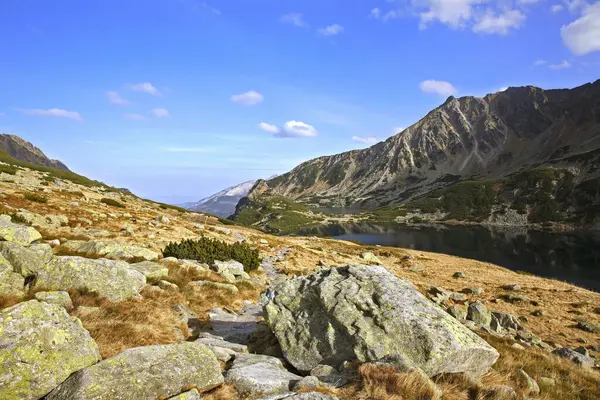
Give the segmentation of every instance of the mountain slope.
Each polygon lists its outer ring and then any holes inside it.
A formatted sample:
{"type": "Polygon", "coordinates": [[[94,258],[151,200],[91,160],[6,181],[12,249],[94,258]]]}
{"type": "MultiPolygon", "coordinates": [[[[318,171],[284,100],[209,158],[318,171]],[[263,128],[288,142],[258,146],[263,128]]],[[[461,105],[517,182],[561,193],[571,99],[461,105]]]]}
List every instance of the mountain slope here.
{"type": "Polygon", "coordinates": [[[60,161],[48,158],[42,151],[31,143],[17,136],[8,134],[0,134],[0,149],[15,159],[25,162],[36,165],[60,169],[69,171],[66,165],[60,161]]]}
{"type": "MultiPolygon", "coordinates": [[[[449,98],[417,123],[385,141],[368,148],[315,159],[301,164],[289,172],[267,182],[272,192],[306,203],[333,206],[361,205],[369,208],[403,202],[462,179],[499,178],[518,171],[545,165],[600,148],[600,80],[573,89],[545,90],[531,86],[515,87],[480,98],[475,97],[449,98]]],[[[595,175],[591,171],[578,171],[577,180],[585,180],[589,174],[595,175]]]]}
{"type": "Polygon", "coordinates": [[[256,181],[247,181],[228,188],[215,194],[205,198],[195,203],[190,203],[183,205],[187,210],[205,212],[222,217],[227,217],[234,213],[236,205],[242,198],[246,196],[256,181]]]}

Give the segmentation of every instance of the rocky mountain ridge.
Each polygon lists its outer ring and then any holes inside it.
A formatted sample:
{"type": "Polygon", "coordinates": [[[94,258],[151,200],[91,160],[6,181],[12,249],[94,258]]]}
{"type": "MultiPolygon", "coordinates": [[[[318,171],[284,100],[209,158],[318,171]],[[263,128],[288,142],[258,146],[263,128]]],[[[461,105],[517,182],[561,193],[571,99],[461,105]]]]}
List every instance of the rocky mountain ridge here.
{"type": "Polygon", "coordinates": [[[18,160],[36,165],[61,169],[69,171],[68,167],[59,160],[50,159],[38,148],[31,143],[15,135],[7,134],[0,134],[0,151],[3,151],[12,157],[18,160]]]}
{"type": "MultiPolygon", "coordinates": [[[[289,172],[267,182],[274,193],[308,204],[327,206],[361,206],[369,208],[391,204],[402,203],[458,180],[469,179],[500,178],[516,172],[561,162],[569,166],[568,159],[600,148],[600,80],[571,89],[546,90],[531,86],[515,87],[480,98],[468,96],[459,98],[449,97],[442,105],[428,113],[422,120],[384,141],[368,148],[315,159],[301,164],[289,172]]],[[[577,181],[582,181],[599,176],[594,169],[577,171],[577,181]]]]}
{"type": "Polygon", "coordinates": [[[221,217],[225,218],[234,213],[237,202],[247,195],[249,191],[257,181],[251,180],[227,188],[217,193],[202,199],[197,202],[182,204],[181,206],[191,211],[206,212],[221,217]]]}

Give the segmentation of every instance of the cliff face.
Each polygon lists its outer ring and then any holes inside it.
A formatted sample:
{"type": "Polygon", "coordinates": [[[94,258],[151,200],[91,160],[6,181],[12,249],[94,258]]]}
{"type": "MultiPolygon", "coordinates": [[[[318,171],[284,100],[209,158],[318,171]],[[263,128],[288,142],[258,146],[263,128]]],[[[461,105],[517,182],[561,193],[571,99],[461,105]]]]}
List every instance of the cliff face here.
{"type": "MultiPolygon", "coordinates": [[[[510,88],[505,91],[488,95],[484,98],[468,97],[457,98],[451,97],[415,124],[394,136],[369,148],[311,160],[268,182],[273,192],[302,202],[334,206],[361,205],[371,207],[403,202],[461,179],[499,178],[515,172],[547,165],[564,164],[568,167],[568,159],[600,148],[600,80],[573,89],[545,90],[531,86],[510,88]]],[[[577,179],[584,179],[591,171],[579,170],[577,179]]]]}
{"type": "Polygon", "coordinates": [[[0,150],[5,152],[12,157],[18,160],[36,165],[61,169],[69,171],[68,166],[57,160],[49,159],[42,151],[31,143],[17,136],[8,134],[0,134],[0,150]]]}

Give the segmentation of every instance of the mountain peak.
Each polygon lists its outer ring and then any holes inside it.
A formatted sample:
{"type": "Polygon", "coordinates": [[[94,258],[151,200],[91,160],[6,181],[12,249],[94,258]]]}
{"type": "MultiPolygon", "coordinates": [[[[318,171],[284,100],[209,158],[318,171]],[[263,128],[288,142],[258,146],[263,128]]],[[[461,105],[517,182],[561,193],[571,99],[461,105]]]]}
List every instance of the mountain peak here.
{"type": "Polygon", "coordinates": [[[38,147],[16,135],[4,133],[6,134],[0,134],[0,151],[3,151],[12,157],[18,160],[41,166],[63,169],[69,171],[68,167],[60,161],[48,158],[38,147]]]}

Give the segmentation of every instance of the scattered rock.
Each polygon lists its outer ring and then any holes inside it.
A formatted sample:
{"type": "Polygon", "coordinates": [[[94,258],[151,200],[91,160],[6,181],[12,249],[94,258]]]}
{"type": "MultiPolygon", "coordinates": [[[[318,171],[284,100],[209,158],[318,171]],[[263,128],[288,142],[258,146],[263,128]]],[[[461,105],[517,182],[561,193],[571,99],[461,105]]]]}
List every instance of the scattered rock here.
{"type": "Polygon", "coordinates": [[[229,313],[219,308],[213,309],[209,314],[209,318],[213,331],[223,339],[229,342],[240,343],[247,343],[252,334],[258,328],[258,322],[262,317],[263,311],[260,305],[253,304],[245,306],[241,315],[229,313]]]}
{"type": "Polygon", "coordinates": [[[577,322],[577,328],[578,328],[584,331],[592,333],[600,333],[600,325],[593,324],[589,322],[581,320],[577,322]]]}
{"type": "Polygon", "coordinates": [[[477,376],[485,373],[498,357],[496,350],[445,312],[426,299],[410,282],[398,278],[382,267],[352,265],[320,271],[310,276],[294,278],[283,283],[275,288],[274,297],[266,306],[267,320],[279,342],[286,359],[300,371],[308,372],[319,364],[337,365],[346,360],[357,360],[363,362],[383,360],[398,367],[419,367],[431,376],[446,372],[469,372],[477,376]]]}
{"type": "Polygon", "coordinates": [[[55,291],[51,292],[37,292],[34,296],[37,300],[51,304],[55,304],[65,308],[68,311],[73,309],[73,305],[69,293],[65,291],[55,291]]]}
{"type": "Polygon", "coordinates": [[[496,385],[488,388],[485,388],[480,391],[480,398],[483,400],[517,400],[517,394],[513,388],[509,386],[503,385],[496,385]]]}
{"type": "Polygon", "coordinates": [[[293,387],[292,390],[297,392],[298,391],[305,391],[303,392],[317,388],[321,385],[320,381],[317,377],[313,376],[307,376],[298,381],[293,387]]]}
{"type": "Polygon", "coordinates": [[[351,375],[346,373],[340,372],[332,366],[328,365],[320,364],[315,367],[310,371],[310,375],[314,377],[318,378],[318,380],[327,384],[334,387],[339,387],[343,386],[349,382],[351,378],[351,375]]]}
{"type": "Polygon", "coordinates": [[[510,346],[513,348],[520,350],[525,350],[525,347],[518,343],[514,343],[510,346]]]}
{"type": "Polygon", "coordinates": [[[238,353],[247,353],[248,349],[246,345],[235,343],[228,342],[218,337],[201,337],[194,342],[196,343],[204,345],[208,347],[218,347],[228,349],[238,353]]]}
{"type": "Polygon", "coordinates": [[[471,288],[466,288],[461,291],[463,293],[468,294],[481,295],[485,293],[484,289],[477,287],[473,287],[471,288]]]}
{"type": "Polygon", "coordinates": [[[47,241],[47,245],[48,243],[52,248],[60,246],[60,240],[56,239],[51,240],[47,241]]]}
{"type": "Polygon", "coordinates": [[[169,398],[169,400],[202,400],[202,398],[200,394],[197,389],[192,389],[192,390],[185,392],[173,397],[169,398]]]}
{"type": "Polygon", "coordinates": [[[235,356],[232,366],[226,373],[225,381],[233,385],[241,395],[273,394],[290,392],[290,389],[303,378],[287,371],[280,360],[273,357],[260,355],[240,354],[235,356]]]}
{"type": "Polygon", "coordinates": [[[176,292],[174,291],[179,291],[179,287],[175,284],[168,281],[163,280],[159,280],[157,284],[161,289],[167,291],[171,291],[176,292]]]}
{"type": "Polygon", "coordinates": [[[536,395],[540,393],[540,389],[536,381],[529,376],[523,369],[518,369],[516,373],[518,379],[520,384],[525,390],[525,394],[536,395]]]}
{"type": "Polygon", "coordinates": [[[476,323],[481,326],[490,326],[492,319],[492,314],[483,303],[478,301],[473,303],[469,304],[467,314],[467,319],[476,323]]]}
{"type": "Polygon", "coordinates": [[[460,272],[456,272],[453,274],[453,278],[459,279],[461,278],[465,278],[465,277],[464,273],[460,272]]]}
{"type": "Polygon", "coordinates": [[[108,258],[128,260],[140,259],[148,261],[153,261],[158,259],[161,254],[143,247],[123,243],[94,240],[88,241],[72,240],[63,244],[64,247],[72,251],[83,254],[87,254],[97,256],[102,256],[108,258]]]}
{"type": "Polygon", "coordinates": [[[55,258],[36,272],[36,278],[34,282],[34,288],[43,288],[49,290],[63,290],[72,289],[84,290],[97,293],[101,297],[105,297],[112,301],[121,301],[136,296],[146,284],[146,278],[139,272],[131,269],[127,263],[123,261],[103,259],[90,259],[74,256],[62,256],[55,258]]]}
{"type": "Polygon", "coordinates": [[[318,400],[340,400],[336,397],[324,394],[317,392],[309,392],[307,393],[288,393],[273,395],[267,397],[263,397],[256,400],[318,400]]]}
{"type": "Polygon", "coordinates": [[[381,265],[382,263],[376,255],[371,252],[364,252],[361,254],[361,258],[365,261],[372,264],[381,265]]]}
{"type": "Polygon", "coordinates": [[[208,281],[200,280],[202,281],[193,281],[188,283],[185,289],[193,291],[197,290],[202,292],[208,288],[226,292],[232,294],[237,294],[239,291],[235,285],[224,283],[208,281]]]}
{"type": "Polygon", "coordinates": [[[531,300],[528,296],[517,294],[509,293],[502,296],[504,300],[510,303],[513,303],[526,302],[531,300]]]}
{"type": "Polygon", "coordinates": [[[194,387],[204,392],[220,385],[223,381],[220,367],[213,353],[204,346],[189,342],[167,345],[156,345],[129,349],[117,355],[75,373],[49,394],[46,400],[81,400],[96,399],[100,400],[119,399],[153,399],[178,395],[184,387],[194,387]]]}
{"type": "Polygon", "coordinates": [[[590,357],[581,354],[573,350],[566,348],[556,349],[551,353],[562,358],[567,359],[580,366],[590,368],[594,366],[594,360],[590,357]]]}
{"type": "Polygon", "coordinates": [[[449,298],[454,301],[461,302],[463,302],[467,300],[467,296],[464,294],[463,293],[451,292],[449,298]]]}
{"type": "Polygon", "coordinates": [[[453,305],[449,307],[448,307],[446,311],[455,318],[459,320],[465,320],[467,317],[467,311],[465,307],[460,305],[453,305]]]}
{"type": "Polygon", "coordinates": [[[169,270],[162,265],[154,262],[148,261],[145,261],[129,265],[131,268],[141,273],[148,279],[158,280],[164,277],[168,276],[169,270]]]}
{"type": "Polygon", "coordinates": [[[261,239],[260,238],[259,243],[263,245],[267,245],[270,243],[265,239],[261,239]]]}
{"type": "Polygon", "coordinates": [[[518,284],[511,284],[509,285],[504,285],[503,288],[504,290],[513,291],[519,291],[521,290],[521,286],[518,284]]]}
{"type": "Polygon", "coordinates": [[[578,347],[573,350],[587,357],[591,356],[590,355],[589,352],[585,347],[581,346],[578,347]]]}
{"type": "Polygon", "coordinates": [[[425,269],[425,267],[419,264],[415,264],[409,268],[409,271],[417,273],[418,272],[423,272],[425,269]]]}
{"type": "Polygon", "coordinates": [[[501,327],[510,330],[515,330],[515,331],[523,329],[522,325],[520,324],[518,319],[514,316],[510,314],[499,312],[492,312],[492,314],[496,319],[501,327]]]}
{"type": "Polygon", "coordinates": [[[219,261],[215,260],[213,266],[212,264],[211,269],[219,273],[227,272],[235,276],[241,276],[245,274],[244,268],[243,264],[239,262],[234,260],[224,261],[219,261]]]}
{"type": "Polygon", "coordinates": [[[545,315],[544,311],[542,310],[536,310],[532,312],[532,315],[536,317],[540,317],[545,315]]]}
{"type": "Polygon", "coordinates": [[[42,237],[40,233],[32,227],[19,225],[11,222],[11,217],[7,215],[0,215],[0,240],[17,243],[21,245],[28,245],[34,241],[42,239],[42,237]]]}
{"type": "Polygon", "coordinates": [[[96,344],[77,318],[69,316],[63,307],[53,304],[31,300],[0,311],[0,363],[1,367],[0,380],[0,399],[39,399],[66,379],[74,372],[98,362],[101,358],[96,344]]]}
{"type": "Polygon", "coordinates": [[[156,217],[156,221],[163,224],[169,224],[170,222],[170,220],[168,216],[164,215],[161,215],[156,217]]]}

